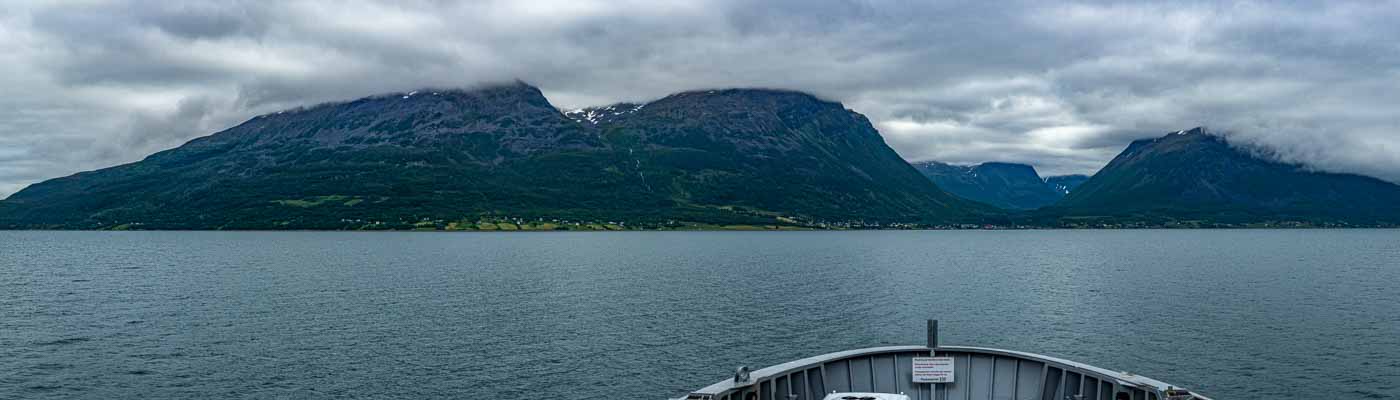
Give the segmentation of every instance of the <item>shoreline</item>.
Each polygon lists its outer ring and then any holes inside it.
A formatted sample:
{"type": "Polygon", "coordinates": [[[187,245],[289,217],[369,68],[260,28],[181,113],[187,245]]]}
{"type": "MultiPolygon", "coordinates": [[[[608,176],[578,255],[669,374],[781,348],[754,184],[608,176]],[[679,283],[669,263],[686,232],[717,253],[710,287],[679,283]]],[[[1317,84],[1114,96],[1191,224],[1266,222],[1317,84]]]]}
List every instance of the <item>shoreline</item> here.
{"type": "Polygon", "coordinates": [[[285,232],[308,233],[382,233],[467,234],[476,233],[499,234],[536,233],[585,233],[668,232],[898,232],[902,231],[915,232],[993,231],[1260,231],[1267,230],[1290,231],[1333,230],[1400,230],[1400,227],[1389,227],[1378,226],[1374,227],[1194,227],[1190,228],[1174,227],[1088,228],[1064,227],[945,229],[930,228],[926,229],[821,229],[817,228],[745,229],[633,229],[611,230],[421,230],[332,230],[298,229],[154,229],[147,230],[135,229],[118,230],[102,229],[0,229],[0,232],[206,232],[280,233],[285,232]]]}

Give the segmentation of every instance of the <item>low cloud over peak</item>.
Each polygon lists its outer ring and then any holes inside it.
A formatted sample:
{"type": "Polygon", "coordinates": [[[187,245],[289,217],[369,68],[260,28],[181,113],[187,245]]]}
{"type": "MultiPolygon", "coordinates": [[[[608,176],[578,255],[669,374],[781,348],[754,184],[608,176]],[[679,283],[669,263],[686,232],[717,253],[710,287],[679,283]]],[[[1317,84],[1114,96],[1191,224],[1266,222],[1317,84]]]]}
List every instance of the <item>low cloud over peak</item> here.
{"type": "Polygon", "coordinates": [[[1063,3],[932,4],[901,1],[681,1],[677,2],[581,1],[488,1],[484,2],[366,1],[347,2],[9,2],[0,12],[0,85],[9,90],[0,101],[0,197],[43,179],[129,162],[264,113],[297,106],[423,87],[455,87],[520,78],[539,86],[558,107],[569,108],[658,98],[673,92],[713,87],[770,87],[803,90],[841,103],[870,117],[891,145],[908,159],[968,163],[1006,161],[1034,164],[1043,174],[1093,173],[1132,140],[1201,125],[1230,133],[1231,139],[1269,148],[1281,158],[1326,170],[1362,173],[1400,182],[1400,47],[1399,3],[1387,2],[1176,2],[1167,4],[1063,3]]]}

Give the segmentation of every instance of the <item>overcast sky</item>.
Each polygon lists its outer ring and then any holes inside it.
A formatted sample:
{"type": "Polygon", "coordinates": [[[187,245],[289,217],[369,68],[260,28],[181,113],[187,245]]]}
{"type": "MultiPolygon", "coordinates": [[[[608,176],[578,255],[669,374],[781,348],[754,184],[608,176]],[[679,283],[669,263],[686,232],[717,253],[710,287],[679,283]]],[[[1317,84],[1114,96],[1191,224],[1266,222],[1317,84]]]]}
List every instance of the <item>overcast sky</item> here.
{"type": "Polygon", "coordinates": [[[40,180],[125,163],[234,125],[253,116],[295,106],[423,87],[463,86],[518,78],[538,86],[560,108],[654,99],[676,91],[725,87],[767,87],[803,90],[837,101],[870,117],[892,147],[910,161],[935,160],[958,163],[1006,161],[1034,164],[1044,175],[1095,172],[1132,140],[1201,125],[1231,134],[1232,141],[1266,146],[1281,157],[1325,170],[1364,173],[1400,182],[1400,6],[1400,2],[1174,2],[1170,4],[1014,2],[931,3],[926,1],[592,1],[588,0],[424,1],[3,1],[0,13],[0,198],[40,180]]]}

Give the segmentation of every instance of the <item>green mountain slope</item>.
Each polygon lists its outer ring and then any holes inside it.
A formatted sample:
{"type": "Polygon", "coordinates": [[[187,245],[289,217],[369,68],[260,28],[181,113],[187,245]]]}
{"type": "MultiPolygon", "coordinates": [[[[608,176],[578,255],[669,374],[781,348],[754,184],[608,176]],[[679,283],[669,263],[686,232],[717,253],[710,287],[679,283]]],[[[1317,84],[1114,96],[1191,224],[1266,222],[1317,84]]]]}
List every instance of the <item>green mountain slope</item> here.
{"type": "Polygon", "coordinates": [[[733,205],[762,210],[789,210],[817,219],[850,219],[880,221],[944,220],[975,213],[983,209],[928,186],[926,180],[884,143],[883,139],[864,116],[832,103],[802,93],[770,90],[720,90],[675,94],[597,124],[607,142],[639,158],[638,168],[647,172],[649,189],[669,192],[671,197],[683,203],[707,205],[733,205]]]}

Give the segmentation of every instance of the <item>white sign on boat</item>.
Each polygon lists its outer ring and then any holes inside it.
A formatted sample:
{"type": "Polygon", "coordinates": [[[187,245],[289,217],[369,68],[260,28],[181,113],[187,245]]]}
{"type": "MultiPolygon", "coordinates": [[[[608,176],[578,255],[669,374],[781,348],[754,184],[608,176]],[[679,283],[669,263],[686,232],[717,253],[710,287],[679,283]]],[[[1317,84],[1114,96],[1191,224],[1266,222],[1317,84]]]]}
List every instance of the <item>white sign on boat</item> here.
{"type": "Polygon", "coordinates": [[[916,357],[912,359],[912,370],[913,382],[918,383],[950,383],[954,382],[954,357],[916,357]]]}

